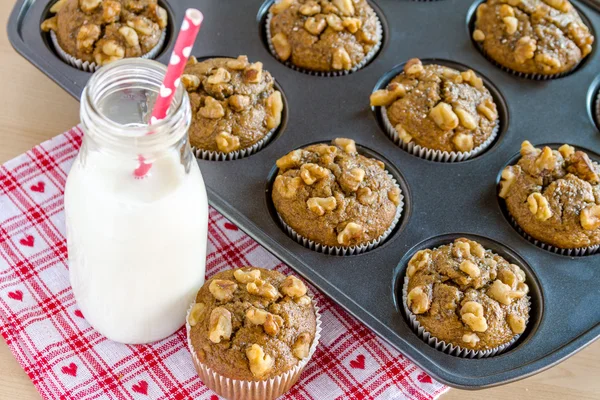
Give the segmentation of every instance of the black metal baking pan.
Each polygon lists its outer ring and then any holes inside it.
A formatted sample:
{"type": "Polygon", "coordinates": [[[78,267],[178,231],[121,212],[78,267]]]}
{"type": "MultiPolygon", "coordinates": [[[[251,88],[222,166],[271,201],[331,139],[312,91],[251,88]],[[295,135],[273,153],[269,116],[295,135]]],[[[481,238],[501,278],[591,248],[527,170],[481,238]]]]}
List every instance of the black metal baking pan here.
{"type": "MultiPolygon", "coordinates": [[[[220,0],[164,0],[171,16],[171,27],[178,25],[187,6],[201,9],[206,17],[192,54],[201,57],[247,54],[252,61],[260,60],[279,82],[287,102],[287,112],[277,136],[262,150],[250,157],[228,162],[198,161],[208,188],[210,203],[238,226],[438,380],[455,387],[477,389],[506,383],[535,374],[560,362],[594,341],[600,334],[600,254],[582,257],[565,257],[541,249],[520,236],[505,218],[496,188],[501,169],[516,156],[523,139],[536,144],[568,142],[588,150],[595,158],[600,151],[600,135],[591,110],[599,85],[600,56],[597,42],[593,52],[570,76],[542,82],[518,78],[495,67],[477,49],[470,37],[469,22],[477,4],[467,0],[428,2],[381,0],[371,2],[383,22],[384,42],[379,54],[365,68],[343,77],[317,77],[292,70],[273,58],[265,44],[262,25],[270,0],[220,0]],[[410,329],[401,311],[398,285],[410,256],[420,248],[438,245],[464,235],[478,239],[487,247],[522,265],[528,273],[533,307],[527,330],[509,351],[488,359],[461,359],[438,351],[426,344],[410,329]],[[279,226],[269,198],[270,182],[276,172],[274,160],[292,150],[314,142],[327,141],[337,137],[353,137],[364,152],[381,158],[403,186],[405,205],[402,221],[386,241],[376,249],[357,256],[332,256],[309,250],[288,237],[279,226]],[[423,160],[400,149],[383,132],[376,112],[369,107],[369,94],[393,76],[394,67],[414,57],[471,68],[486,78],[499,104],[502,118],[500,134],[490,149],[466,162],[442,163],[423,160]]],[[[90,75],[63,63],[53,51],[47,36],[38,29],[49,8],[49,0],[18,0],[8,24],[9,37],[15,49],[72,95],[78,98],[90,75]]],[[[574,1],[579,11],[587,18],[596,34],[600,33],[600,7],[590,0],[574,1]]],[[[164,49],[157,59],[167,63],[177,29],[171,29],[164,49]]]]}

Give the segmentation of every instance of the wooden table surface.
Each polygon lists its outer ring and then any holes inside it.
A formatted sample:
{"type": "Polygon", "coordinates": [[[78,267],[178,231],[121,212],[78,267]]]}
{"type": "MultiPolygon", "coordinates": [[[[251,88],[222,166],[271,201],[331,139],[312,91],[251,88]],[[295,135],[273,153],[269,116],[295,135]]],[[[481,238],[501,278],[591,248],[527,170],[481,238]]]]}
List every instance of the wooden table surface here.
{"type": "MultiPolygon", "coordinates": [[[[79,122],[79,103],[15,52],[8,42],[5,28],[7,19],[13,5],[14,0],[0,0],[0,82],[4,95],[0,97],[0,164],[28,150],[32,147],[70,128],[79,122]]],[[[568,360],[553,368],[533,377],[507,385],[481,391],[465,391],[453,389],[443,396],[443,400],[492,399],[600,399],[600,341],[597,341],[568,360]]],[[[0,340],[0,399],[21,400],[39,400],[40,397],[32,384],[12,355],[5,343],[0,340]]]]}

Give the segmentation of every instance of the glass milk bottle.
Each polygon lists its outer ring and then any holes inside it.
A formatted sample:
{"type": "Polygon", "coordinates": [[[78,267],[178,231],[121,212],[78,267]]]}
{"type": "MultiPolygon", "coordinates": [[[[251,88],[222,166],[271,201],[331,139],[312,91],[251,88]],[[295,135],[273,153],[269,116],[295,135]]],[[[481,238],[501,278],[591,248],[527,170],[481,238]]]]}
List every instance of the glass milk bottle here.
{"type": "Polygon", "coordinates": [[[187,310],[204,281],[207,237],[208,207],[204,182],[187,140],[187,132],[191,119],[189,99],[181,84],[177,91],[166,118],[152,125],[147,124],[166,69],[162,64],[150,60],[128,59],[105,66],[92,76],[81,97],[81,123],[85,134],[81,149],[68,176],[65,192],[65,206],[70,278],[76,301],[88,322],[97,330],[111,340],[131,344],[148,343],[167,337],[183,325],[187,310]]]}

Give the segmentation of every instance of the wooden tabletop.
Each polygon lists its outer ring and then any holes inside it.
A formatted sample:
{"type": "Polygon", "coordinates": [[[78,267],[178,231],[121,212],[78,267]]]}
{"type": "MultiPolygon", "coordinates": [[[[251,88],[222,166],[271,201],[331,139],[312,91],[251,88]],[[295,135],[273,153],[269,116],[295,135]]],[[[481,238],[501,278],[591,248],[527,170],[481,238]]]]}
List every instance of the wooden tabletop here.
{"type": "MultiPolygon", "coordinates": [[[[0,0],[0,82],[4,95],[0,96],[0,164],[28,150],[32,147],[68,129],[79,122],[79,103],[15,52],[8,42],[5,28],[7,19],[13,5],[13,0],[0,0]]],[[[481,391],[464,391],[453,389],[443,396],[443,400],[494,399],[542,399],[546,400],[561,399],[600,399],[600,340],[558,366],[533,377],[507,385],[481,391]]],[[[0,340],[0,399],[23,400],[39,400],[40,396],[9,350],[5,343],[0,340]]]]}

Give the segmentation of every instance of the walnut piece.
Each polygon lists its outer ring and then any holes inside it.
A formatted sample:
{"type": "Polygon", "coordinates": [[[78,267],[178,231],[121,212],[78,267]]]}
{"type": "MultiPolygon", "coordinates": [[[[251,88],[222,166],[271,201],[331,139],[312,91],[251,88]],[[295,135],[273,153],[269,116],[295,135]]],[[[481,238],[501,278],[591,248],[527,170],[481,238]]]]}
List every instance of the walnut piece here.
{"type": "Polygon", "coordinates": [[[321,6],[315,1],[309,1],[302,5],[299,9],[299,11],[302,15],[307,16],[312,16],[321,12],[321,6]]]}
{"type": "Polygon", "coordinates": [[[574,147],[567,144],[562,144],[564,145],[560,146],[558,150],[565,160],[575,153],[575,151],[574,147]]]}
{"type": "Polygon", "coordinates": [[[156,5],[154,9],[155,16],[160,29],[165,29],[168,23],[168,15],[166,9],[158,5],[156,5]]]}
{"type": "Polygon", "coordinates": [[[332,0],[332,4],[337,7],[341,14],[345,16],[353,16],[355,12],[354,6],[352,2],[352,0],[332,0]]]}
{"type": "Polygon", "coordinates": [[[461,152],[470,152],[474,148],[473,135],[471,134],[462,132],[458,132],[460,133],[455,134],[452,140],[457,149],[461,152]]]}
{"type": "Polygon", "coordinates": [[[239,137],[233,135],[225,131],[221,131],[215,136],[215,140],[217,147],[220,152],[227,153],[235,151],[240,148],[240,142],[239,137]]]}
{"type": "Polygon", "coordinates": [[[258,83],[261,81],[262,77],[263,64],[260,62],[255,62],[246,67],[244,71],[244,82],[249,83],[258,83]]]}
{"type": "Polygon", "coordinates": [[[98,7],[99,7],[102,2],[102,0],[79,0],[79,5],[82,11],[86,13],[90,13],[93,11],[98,7]]]}
{"type": "Polygon", "coordinates": [[[544,170],[551,171],[555,169],[556,163],[556,157],[551,148],[546,146],[539,155],[534,162],[535,166],[540,172],[544,170]]]}
{"type": "Polygon", "coordinates": [[[210,84],[216,85],[218,84],[227,83],[231,81],[231,73],[224,68],[220,67],[211,72],[211,74],[207,79],[207,83],[210,84]]]}
{"type": "Polygon", "coordinates": [[[543,64],[543,66],[545,70],[550,70],[553,68],[558,68],[562,65],[559,59],[550,55],[542,53],[537,53],[534,58],[536,62],[543,64]]]}
{"type": "Polygon", "coordinates": [[[453,110],[458,117],[461,125],[466,128],[472,130],[478,127],[476,120],[468,111],[458,107],[453,110]]]}
{"type": "Polygon", "coordinates": [[[225,280],[215,279],[210,283],[209,288],[210,293],[219,301],[229,301],[233,299],[233,296],[238,287],[236,283],[230,280],[225,280]]]}
{"type": "Polygon", "coordinates": [[[302,164],[300,171],[300,176],[306,185],[310,185],[314,184],[318,180],[327,177],[329,174],[329,170],[318,165],[313,163],[302,164]]]}
{"type": "Polygon", "coordinates": [[[431,261],[431,255],[432,251],[429,249],[425,249],[417,252],[411,259],[408,264],[407,275],[410,279],[417,271],[422,269],[429,265],[431,261]]]}
{"type": "Polygon", "coordinates": [[[568,36],[573,39],[576,44],[580,49],[583,57],[587,56],[592,50],[592,45],[594,41],[594,37],[591,35],[587,26],[579,22],[573,21],[567,26],[568,32],[568,36]]]}
{"type": "Polygon", "coordinates": [[[398,187],[394,187],[388,191],[388,198],[394,205],[398,206],[400,204],[401,196],[400,198],[401,193],[400,189],[398,187]]]}
{"type": "Polygon", "coordinates": [[[337,138],[333,140],[333,144],[336,146],[340,147],[345,153],[351,154],[355,154],[357,151],[355,141],[351,139],[343,138],[337,138]]]}
{"type": "Polygon", "coordinates": [[[533,146],[529,141],[525,140],[521,145],[520,152],[521,156],[526,156],[532,154],[539,154],[541,151],[533,146]]]}
{"type": "Polygon", "coordinates": [[[243,70],[250,64],[246,55],[241,55],[236,58],[236,59],[227,61],[226,64],[227,67],[233,70],[243,70]]]}
{"type": "Polygon", "coordinates": [[[600,183],[600,179],[592,162],[587,154],[581,151],[575,151],[574,154],[569,157],[567,171],[592,184],[593,185],[600,183]]]}
{"type": "Polygon", "coordinates": [[[510,286],[501,282],[499,279],[496,279],[490,287],[487,292],[488,296],[489,296],[500,303],[506,305],[510,305],[512,301],[511,291],[512,291],[510,286]]]}
{"type": "Polygon", "coordinates": [[[94,56],[95,62],[99,65],[105,65],[111,62],[118,60],[123,59],[125,54],[125,49],[115,40],[105,40],[101,47],[101,52],[96,52],[94,56]]]}
{"type": "Polygon", "coordinates": [[[377,193],[373,192],[369,187],[362,187],[358,189],[356,193],[356,197],[360,204],[367,205],[373,204],[377,198],[377,193]]]}
{"type": "Polygon", "coordinates": [[[490,121],[494,121],[498,118],[497,109],[495,104],[491,99],[487,98],[481,103],[476,107],[477,111],[482,114],[490,121]]]}
{"type": "Polygon", "coordinates": [[[298,149],[299,150],[294,150],[290,152],[276,161],[276,166],[283,172],[291,168],[294,168],[299,166],[302,156],[302,151],[298,149]]]}
{"type": "Polygon", "coordinates": [[[350,70],[352,67],[352,62],[350,57],[347,51],[343,48],[338,48],[334,50],[332,57],[332,63],[331,65],[333,69],[338,70],[350,70]]]}
{"type": "Polygon", "coordinates": [[[103,9],[102,20],[106,23],[110,23],[117,22],[120,17],[121,9],[121,5],[118,1],[106,0],[103,5],[103,9]]]}
{"type": "Polygon", "coordinates": [[[472,36],[475,41],[480,42],[484,41],[486,36],[485,36],[484,32],[478,29],[474,30],[474,31],[472,36]]]}
{"type": "Polygon", "coordinates": [[[133,29],[127,26],[122,26],[118,31],[125,40],[129,46],[134,47],[140,46],[139,45],[139,38],[136,31],[133,29]]]}
{"type": "Polygon", "coordinates": [[[429,297],[425,291],[423,286],[417,286],[410,291],[407,296],[407,304],[410,310],[415,314],[420,314],[424,313],[428,310],[430,306],[430,302],[429,297]]]}
{"type": "Polygon", "coordinates": [[[248,293],[262,297],[263,297],[269,300],[274,300],[281,296],[276,288],[272,284],[265,282],[261,280],[256,280],[256,281],[248,283],[246,287],[248,293]]]}
{"type": "Polygon", "coordinates": [[[600,227],[600,205],[593,205],[584,209],[583,209],[580,215],[580,222],[582,226],[585,230],[592,230],[596,229],[600,227]]]}
{"type": "Polygon", "coordinates": [[[461,72],[461,76],[463,79],[463,81],[478,89],[482,89],[484,85],[483,84],[483,80],[479,77],[476,75],[474,71],[469,69],[469,70],[461,72]]]}
{"type": "Polygon", "coordinates": [[[398,124],[394,127],[397,133],[399,138],[405,143],[410,143],[413,139],[413,138],[405,129],[401,124],[398,124]]]}
{"type": "Polygon", "coordinates": [[[506,198],[510,189],[512,185],[516,179],[516,175],[512,166],[508,166],[503,169],[501,176],[499,197],[506,198]]]}
{"type": "Polygon", "coordinates": [[[507,4],[502,4],[504,5],[501,5],[499,10],[499,14],[501,18],[509,17],[513,17],[515,16],[514,9],[513,7],[507,4]]]}
{"type": "Polygon", "coordinates": [[[440,102],[440,103],[431,109],[429,115],[434,121],[439,128],[445,131],[454,129],[458,126],[459,122],[457,115],[453,112],[452,107],[448,104],[444,102],[440,102]]]}
{"type": "Polygon", "coordinates": [[[200,83],[200,79],[198,76],[189,74],[183,74],[181,78],[181,81],[186,89],[186,90],[190,91],[194,91],[199,87],[200,83]]]}
{"type": "Polygon", "coordinates": [[[270,12],[274,15],[278,14],[284,11],[292,5],[294,0],[280,0],[274,4],[270,9],[270,12]]]}
{"type": "Polygon", "coordinates": [[[472,347],[476,346],[477,344],[480,340],[476,333],[467,333],[469,334],[464,334],[462,337],[462,341],[469,346],[472,347]]]}
{"type": "Polygon", "coordinates": [[[363,232],[363,227],[358,224],[353,222],[349,222],[342,231],[338,234],[337,239],[338,243],[344,246],[348,246],[352,239],[358,239],[362,236],[363,232]]]}
{"type": "Polygon", "coordinates": [[[536,192],[530,194],[527,199],[528,207],[530,211],[537,219],[541,221],[545,221],[549,219],[553,214],[547,199],[540,193],[536,192]]]}
{"type": "Polygon", "coordinates": [[[474,279],[480,276],[481,272],[479,268],[476,264],[469,260],[466,260],[462,261],[459,267],[460,270],[465,273],[470,277],[474,279]]]}
{"type": "Polygon", "coordinates": [[[260,270],[256,269],[252,269],[250,267],[244,268],[234,270],[234,278],[239,282],[244,284],[256,281],[260,279],[261,275],[260,270]]]}
{"type": "Polygon", "coordinates": [[[472,331],[477,332],[485,332],[488,327],[487,322],[484,316],[484,312],[483,307],[480,303],[473,301],[467,301],[462,307],[460,311],[462,321],[469,326],[472,331]]]}
{"type": "Polygon", "coordinates": [[[262,325],[265,332],[271,336],[276,336],[280,329],[284,324],[283,318],[278,315],[273,314],[263,310],[254,307],[247,310],[245,316],[247,320],[251,323],[255,325],[262,325]]]}
{"type": "Polygon", "coordinates": [[[508,269],[501,269],[498,273],[497,277],[505,284],[511,287],[511,289],[516,289],[516,287],[519,282],[519,281],[516,274],[512,271],[508,269]]]}
{"type": "Polygon", "coordinates": [[[349,32],[353,34],[357,32],[362,26],[362,22],[360,19],[356,18],[344,18],[342,23],[343,27],[347,29],[349,32]]]}
{"type": "Polygon", "coordinates": [[[336,201],[335,197],[331,196],[326,198],[316,197],[309,198],[307,201],[307,207],[314,213],[319,216],[325,215],[326,211],[331,211],[335,209],[337,205],[337,201],[336,201]]]}
{"type": "Polygon", "coordinates": [[[507,16],[502,19],[505,27],[506,32],[510,35],[514,34],[517,31],[518,27],[518,19],[512,16],[507,16]]]}
{"type": "Polygon", "coordinates": [[[537,48],[537,44],[536,40],[528,36],[524,36],[518,40],[516,44],[514,53],[515,61],[520,64],[524,63],[528,60],[534,58],[535,52],[537,48]]]}
{"type": "Polygon", "coordinates": [[[370,106],[387,106],[394,102],[397,98],[404,96],[406,93],[406,88],[402,85],[396,82],[392,82],[384,89],[380,89],[372,93],[370,97],[370,106]]]}
{"type": "Polygon", "coordinates": [[[41,27],[42,31],[45,32],[49,32],[50,30],[57,31],[58,29],[57,21],[57,17],[53,15],[53,17],[47,19],[42,22],[41,27]]]}
{"type": "Polygon", "coordinates": [[[290,275],[284,280],[280,286],[281,292],[290,297],[297,298],[304,296],[307,292],[307,288],[303,281],[299,279],[294,276],[290,275]]]}
{"type": "Polygon", "coordinates": [[[542,0],[551,7],[556,9],[562,12],[562,13],[566,13],[569,12],[572,6],[568,0],[542,0]]]}
{"type": "Polygon", "coordinates": [[[252,373],[256,378],[260,378],[266,375],[273,368],[274,364],[274,359],[270,355],[266,354],[261,346],[257,344],[252,344],[246,351],[246,355],[249,361],[249,366],[252,373]]]}
{"type": "Polygon", "coordinates": [[[327,23],[324,16],[320,15],[315,17],[311,17],[307,18],[304,24],[304,29],[314,36],[320,35],[326,27],[327,23]]]}
{"type": "Polygon", "coordinates": [[[327,23],[333,30],[338,32],[343,30],[344,28],[343,23],[341,18],[335,14],[327,14],[326,17],[326,21],[327,23]]]}
{"type": "Polygon", "coordinates": [[[524,318],[513,314],[509,314],[507,317],[507,321],[511,330],[516,334],[520,334],[524,332],[526,326],[526,322],[524,318]]]}
{"type": "Polygon", "coordinates": [[[152,21],[147,18],[139,16],[140,17],[136,17],[129,21],[127,21],[127,25],[131,27],[136,30],[138,34],[145,35],[152,35],[154,26],[152,21]]]}
{"type": "Polygon", "coordinates": [[[354,168],[344,173],[345,179],[351,191],[356,191],[363,180],[365,176],[365,171],[361,168],[354,168]]]}
{"type": "Polygon", "coordinates": [[[301,306],[307,306],[311,304],[312,304],[312,299],[308,296],[305,295],[305,296],[300,297],[295,299],[296,304],[300,305],[301,306]]]}
{"type": "Polygon", "coordinates": [[[311,341],[311,337],[309,333],[305,332],[299,335],[296,340],[293,346],[292,351],[295,357],[301,360],[308,356],[310,348],[311,341]]]}
{"type": "Polygon", "coordinates": [[[283,61],[288,60],[291,55],[292,50],[291,45],[288,40],[287,37],[284,33],[280,32],[273,36],[271,39],[273,46],[278,57],[283,61]]]}
{"type": "Polygon", "coordinates": [[[231,109],[237,112],[240,112],[246,109],[250,104],[251,100],[249,96],[245,95],[236,94],[231,96],[228,99],[228,103],[231,109]]]}
{"type": "Polygon", "coordinates": [[[101,32],[100,26],[93,24],[86,24],[82,25],[77,34],[76,40],[77,50],[85,52],[92,52],[94,43],[99,39],[101,32]]]}
{"type": "Polygon", "coordinates": [[[209,321],[209,340],[214,343],[219,343],[223,340],[229,340],[231,336],[232,332],[232,316],[230,311],[223,307],[217,307],[212,310],[209,321]]]}
{"type": "Polygon", "coordinates": [[[411,75],[416,75],[422,72],[424,68],[422,63],[420,59],[416,58],[415,58],[408,60],[403,69],[405,74],[410,76],[411,75]]]}
{"type": "Polygon", "coordinates": [[[452,255],[457,258],[466,258],[470,256],[471,254],[471,248],[470,244],[463,239],[455,242],[452,249],[452,255]]]}
{"type": "Polygon", "coordinates": [[[211,119],[217,119],[221,118],[225,115],[225,111],[223,107],[219,101],[210,96],[205,97],[204,107],[201,107],[198,111],[200,116],[211,119]]]}
{"type": "Polygon", "coordinates": [[[266,105],[267,112],[266,124],[268,129],[273,129],[279,126],[281,122],[281,118],[283,109],[283,102],[281,92],[276,90],[267,98],[266,105]]]}
{"type": "Polygon", "coordinates": [[[275,180],[274,185],[274,190],[281,194],[282,197],[289,199],[293,198],[296,194],[298,189],[300,189],[303,185],[302,179],[300,177],[296,177],[292,178],[279,175],[275,180]]]}
{"type": "Polygon", "coordinates": [[[194,326],[200,321],[205,310],[205,304],[203,303],[195,303],[189,313],[188,317],[188,321],[189,325],[193,327],[194,326]]]}

